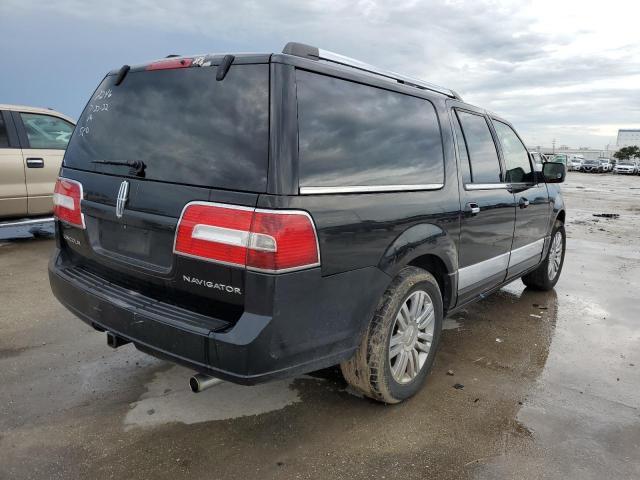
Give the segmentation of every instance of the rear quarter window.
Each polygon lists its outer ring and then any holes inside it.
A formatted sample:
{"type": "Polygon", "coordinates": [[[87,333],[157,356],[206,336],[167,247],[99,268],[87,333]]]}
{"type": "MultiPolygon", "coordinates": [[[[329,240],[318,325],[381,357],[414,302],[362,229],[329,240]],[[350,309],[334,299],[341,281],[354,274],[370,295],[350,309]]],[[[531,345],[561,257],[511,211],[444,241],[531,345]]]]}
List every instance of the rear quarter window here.
{"type": "Polygon", "coordinates": [[[331,77],[298,70],[296,74],[299,124],[300,187],[397,186],[406,186],[430,184],[442,184],[444,180],[444,161],[440,127],[434,106],[427,100],[331,77]]]}

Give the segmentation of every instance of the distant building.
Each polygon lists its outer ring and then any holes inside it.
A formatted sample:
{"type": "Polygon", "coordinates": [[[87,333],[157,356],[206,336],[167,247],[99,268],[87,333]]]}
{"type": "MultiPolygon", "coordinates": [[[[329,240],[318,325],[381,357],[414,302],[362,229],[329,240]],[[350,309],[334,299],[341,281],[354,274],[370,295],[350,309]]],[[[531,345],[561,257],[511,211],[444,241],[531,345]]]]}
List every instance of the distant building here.
{"type": "Polygon", "coordinates": [[[619,149],[614,146],[609,146],[605,149],[579,148],[571,148],[565,145],[563,145],[555,148],[551,147],[538,146],[534,148],[530,148],[530,151],[537,151],[546,155],[551,156],[555,154],[563,154],[580,156],[586,159],[608,158],[612,158],[614,153],[619,149]]]}
{"type": "Polygon", "coordinates": [[[564,144],[558,146],[537,146],[534,148],[529,147],[531,151],[537,151],[546,155],[551,156],[558,154],[575,155],[580,156],[586,159],[609,158],[613,158],[614,154],[623,147],[632,146],[640,146],[640,128],[636,129],[619,129],[616,144],[607,144],[604,149],[596,149],[587,147],[573,148],[564,144]]]}
{"type": "Polygon", "coordinates": [[[616,143],[618,148],[630,146],[640,146],[640,129],[619,129],[616,143]]]}

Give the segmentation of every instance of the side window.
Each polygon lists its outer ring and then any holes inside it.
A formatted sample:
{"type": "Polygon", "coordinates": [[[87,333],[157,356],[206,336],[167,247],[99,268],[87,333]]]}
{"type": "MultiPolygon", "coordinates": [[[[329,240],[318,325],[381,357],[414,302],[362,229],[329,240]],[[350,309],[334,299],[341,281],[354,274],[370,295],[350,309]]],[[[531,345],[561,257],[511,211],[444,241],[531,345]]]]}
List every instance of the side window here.
{"type": "Polygon", "coordinates": [[[511,127],[501,122],[493,120],[494,126],[501,145],[506,167],[506,181],[516,183],[526,183],[533,182],[533,172],[527,150],[515,133],[511,127]]]}
{"type": "Polygon", "coordinates": [[[59,118],[43,114],[21,113],[20,115],[26,131],[30,146],[30,148],[41,149],[58,149],[65,150],[74,128],[73,125],[59,118]]]}
{"type": "Polygon", "coordinates": [[[434,106],[427,100],[386,90],[309,72],[296,70],[299,126],[300,187],[335,187],[362,186],[373,187],[439,184],[444,183],[444,160],[440,127],[434,106]]]}
{"type": "Polygon", "coordinates": [[[485,117],[480,115],[458,110],[457,114],[460,121],[470,160],[471,172],[471,178],[473,183],[501,183],[501,178],[500,163],[495,145],[485,117]]]}
{"type": "Polygon", "coordinates": [[[465,139],[460,125],[458,117],[454,110],[453,118],[454,130],[456,141],[456,147],[457,151],[464,184],[471,183],[471,171],[468,151],[465,139]]]}
{"type": "Polygon", "coordinates": [[[9,146],[9,141],[6,126],[3,117],[2,112],[0,112],[0,148],[8,148],[9,146]]]}

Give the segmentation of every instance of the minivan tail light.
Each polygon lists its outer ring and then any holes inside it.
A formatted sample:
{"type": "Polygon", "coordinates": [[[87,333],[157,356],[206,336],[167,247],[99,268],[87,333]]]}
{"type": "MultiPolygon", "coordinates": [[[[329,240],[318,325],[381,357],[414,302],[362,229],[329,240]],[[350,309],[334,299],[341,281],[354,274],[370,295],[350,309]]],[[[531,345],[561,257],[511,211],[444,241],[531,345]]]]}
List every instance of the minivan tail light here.
{"type": "Polygon", "coordinates": [[[174,253],[268,273],[279,273],[314,267],[320,264],[318,241],[313,221],[307,212],[294,210],[269,210],[227,205],[205,202],[192,202],[185,207],[178,224],[176,233],[174,253]]]}
{"type": "Polygon", "coordinates": [[[82,183],[61,177],[59,177],[55,185],[53,197],[53,203],[54,207],[53,211],[54,215],[57,219],[75,227],[85,229],[84,217],[81,211],[81,201],[83,197],[83,192],[82,183]]]}

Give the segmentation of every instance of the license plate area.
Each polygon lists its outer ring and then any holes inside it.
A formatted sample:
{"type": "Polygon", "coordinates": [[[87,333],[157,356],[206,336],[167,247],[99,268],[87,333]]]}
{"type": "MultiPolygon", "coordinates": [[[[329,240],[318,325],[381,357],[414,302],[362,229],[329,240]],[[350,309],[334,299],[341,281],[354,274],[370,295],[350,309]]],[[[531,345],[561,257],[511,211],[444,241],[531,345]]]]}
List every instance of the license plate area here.
{"type": "Polygon", "coordinates": [[[170,268],[172,260],[172,247],[173,235],[167,231],[147,229],[108,220],[100,219],[98,223],[97,234],[100,253],[107,255],[111,253],[119,257],[131,258],[162,269],[170,268]]]}

